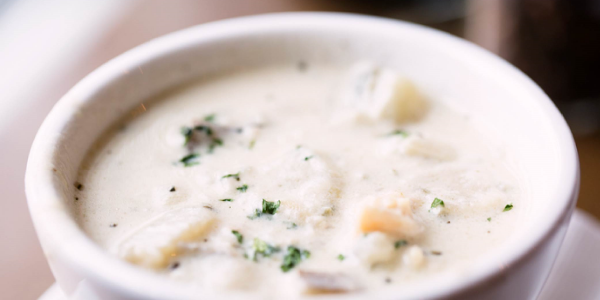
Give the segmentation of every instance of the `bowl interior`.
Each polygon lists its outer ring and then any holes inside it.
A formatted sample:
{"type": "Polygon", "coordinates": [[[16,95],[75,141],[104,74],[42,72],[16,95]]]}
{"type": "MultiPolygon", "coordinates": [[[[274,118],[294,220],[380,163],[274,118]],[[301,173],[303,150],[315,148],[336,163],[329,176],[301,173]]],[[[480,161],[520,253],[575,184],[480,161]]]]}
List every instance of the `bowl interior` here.
{"type": "MultiPolygon", "coordinates": [[[[301,60],[314,64],[322,63],[348,65],[360,60],[370,60],[395,69],[409,76],[428,97],[466,111],[490,131],[513,146],[519,166],[512,166],[529,188],[527,201],[531,201],[528,209],[518,210],[528,219],[505,245],[486,254],[474,262],[470,270],[462,277],[449,277],[435,288],[428,284],[418,285],[404,295],[435,296],[461,289],[501,270],[498,266],[511,264],[535,246],[569,207],[575,183],[577,162],[571,135],[562,118],[545,94],[529,79],[510,65],[473,45],[439,32],[411,24],[366,17],[328,14],[288,14],[244,18],[194,27],[150,42],[115,59],[94,72],[72,89],[56,106],[43,125],[34,144],[28,167],[27,189],[31,212],[45,251],[67,260],[83,274],[92,270],[98,280],[120,286],[134,294],[144,292],[173,296],[172,285],[106,255],[79,230],[69,214],[78,167],[90,147],[107,128],[141,103],[154,95],[201,76],[236,68],[252,68],[272,64],[291,64],[301,60]]],[[[189,295],[185,288],[180,288],[181,296],[189,295]]]]}

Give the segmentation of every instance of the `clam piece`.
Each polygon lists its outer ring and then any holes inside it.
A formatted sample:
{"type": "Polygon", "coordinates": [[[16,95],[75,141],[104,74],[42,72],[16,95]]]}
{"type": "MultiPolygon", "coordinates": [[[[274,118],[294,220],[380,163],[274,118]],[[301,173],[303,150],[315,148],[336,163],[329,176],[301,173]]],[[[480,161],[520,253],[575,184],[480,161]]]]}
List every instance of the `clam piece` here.
{"type": "Polygon", "coordinates": [[[420,224],[413,219],[412,212],[409,199],[392,195],[377,199],[372,206],[368,206],[363,209],[359,222],[359,230],[364,233],[375,232],[382,232],[397,237],[412,237],[418,235],[422,230],[420,224]]]}
{"type": "Polygon", "coordinates": [[[300,270],[299,273],[300,277],[304,282],[306,286],[306,292],[311,294],[334,293],[346,293],[360,290],[359,284],[352,278],[344,274],[309,271],[304,271],[300,270]]]}

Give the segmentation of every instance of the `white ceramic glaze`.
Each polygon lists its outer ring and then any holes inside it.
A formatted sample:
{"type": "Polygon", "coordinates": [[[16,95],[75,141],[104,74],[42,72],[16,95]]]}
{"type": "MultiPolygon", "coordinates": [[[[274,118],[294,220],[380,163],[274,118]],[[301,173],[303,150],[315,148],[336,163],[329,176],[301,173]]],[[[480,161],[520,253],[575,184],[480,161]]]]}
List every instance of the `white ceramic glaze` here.
{"type": "MultiPolygon", "coordinates": [[[[490,124],[488,130],[513,144],[520,163],[518,167],[531,189],[528,195],[533,207],[525,212],[532,216],[504,245],[475,260],[465,274],[443,274],[396,294],[373,294],[369,298],[392,299],[534,299],[541,289],[561,245],[578,192],[579,174],[577,155],[572,136],[563,118],[547,96],[528,78],[514,67],[476,46],[446,34],[416,25],[384,19],[354,15],[322,13],[286,13],[239,18],[207,24],[180,31],[152,41],[123,54],[90,74],[60,100],[40,128],[30,153],[26,177],[26,190],[29,206],[40,241],[58,283],[66,294],[79,299],[178,299],[213,298],[209,295],[200,294],[181,284],[166,281],[161,277],[109,256],[77,227],[70,213],[75,179],[79,165],[90,146],[110,124],[151,96],[200,76],[232,68],[249,68],[267,64],[292,63],[301,60],[317,63],[322,62],[350,64],[358,60],[371,60],[396,69],[413,79],[426,95],[467,111],[490,124]]],[[[364,297],[359,294],[347,298],[364,297]]]]}

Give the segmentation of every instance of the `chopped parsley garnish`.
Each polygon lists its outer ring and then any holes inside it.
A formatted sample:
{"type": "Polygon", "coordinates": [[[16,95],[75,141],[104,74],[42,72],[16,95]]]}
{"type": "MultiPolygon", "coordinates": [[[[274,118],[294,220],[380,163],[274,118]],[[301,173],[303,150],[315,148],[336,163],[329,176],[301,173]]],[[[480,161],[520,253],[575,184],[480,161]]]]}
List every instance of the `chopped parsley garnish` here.
{"type": "Polygon", "coordinates": [[[438,198],[437,199],[436,197],[432,203],[431,208],[436,208],[434,207],[440,206],[445,207],[444,201],[438,198]]]}
{"type": "Polygon", "coordinates": [[[213,122],[216,116],[215,114],[210,114],[206,116],[205,115],[204,121],[209,122],[213,122]]]}
{"type": "Polygon", "coordinates": [[[255,220],[254,219],[259,217],[263,214],[262,213],[260,209],[255,209],[255,210],[254,214],[248,215],[247,218],[251,220],[255,220]]]}
{"type": "Polygon", "coordinates": [[[394,244],[395,249],[397,249],[403,246],[405,246],[409,243],[405,240],[399,240],[400,241],[396,241],[394,244]]]}
{"type": "Polygon", "coordinates": [[[245,184],[241,186],[236,188],[236,190],[240,191],[241,192],[246,192],[248,188],[248,185],[245,184]]]}
{"type": "Polygon", "coordinates": [[[491,222],[491,217],[488,217],[487,220],[489,222],[491,222]]]}
{"type": "Polygon", "coordinates": [[[226,178],[235,178],[236,181],[240,181],[240,176],[239,178],[240,173],[239,172],[234,174],[229,174],[225,175],[222,177],[223,179],[226,178]]]}
{"type": "Polygon", "coordinates": [[[256,261],[259,254],[263,256],[264,257],[268,257],[272,254],[281,250],[279,249],[281,248],[270,245],[263,241],[257,238],[255,238],[253,243],[252,252],[252,260],[256,261]]]}
{"type": "Polygon", "coordinates": [[[399,135],[403,137],[407,137],[409,135],[406,131],[397,129],[393,131],[388,134],[388,136],[390,136],[399,135]]]}
{"type": "Polygon", "coordinates": [[[208,126],[203,125],[199,125],[194,127],[194,130],[202,132],[205,132],[207,136],[212,136],[213,132],[211,128],[208,126]]]}
{"type": "MultiPolygon", "coordinates": [[[[280,200],[276,201],[278,202],[274,202],[266,201],[264,198],[262,201],[262,210],[260,209],[255,209],[255,210],[254,214],[247,216],[250,220],[254,220],[256,218],[260,217],[265,214],[270,215],[274,215],[279,207],[280,205],[280,200]]],[[[294,222],[292,228],[294,228],[296,224],[294,222]]],[[[290,227],[287,228],[290,229],[290,227]]]]}
{"type": "Polygon", "coordinates": [[[289,229],[293,229],[297,228],[297,224],[292,222],[288,222],[288,226],[285,228],[289,229]]]}
{"type": "Polygon", "coordinates": [[[311,156],[308,156],[303,159],[306,161],[307,161],[312,158],[313,158],[312,154],[311,156]]]}
{"type": "Polygon", "coordinates": [[[345,258],[345,256],[341,254],[340,253],[337,257],[338,260],[343,261],[345,258]]]}
{"type": "Polygon", "coordinates": [[[176,190],[177,189],[173,186],[169,191],[171,192],[175,192],[176,190]]]}
{"type": "Polygon", "coordinates": [[[185,167],[189,167],[194,165],[198,165],[199,163],[197,160],[197,159],[200,155],[196,153],[192,153],[184,157],[179,161],[184,164],[185,167]]]}
{"type": "Polygon", "coordinates": [[[255,145],[256,141],[255,140],[251,140],[249,144],[249,149],[253,149],[255,145]]]}
{"type": "Polygon", "coordinates": [[[227,198],[225,199],[221,199],[218,201],[227,202],[232,202],[233,200],[234,199],[227,198]]]}
{"type": "Polygon", "coordinates": [[[287,250],[287,254],[285,255],[284,260],[281,266],[281,270],[284,272],[287,272],[293,268],[303,260],[301,259],[308,259],[310,256],[310,252],[306,250],[300,250],[299,248],[292,246],[288,246],[287,250]]]}
{"type": "Polygon", "coordinates": [[[186,146],[192,138],[193,132],[192,128],[188,127],[182,127],[181,129],[181,133],[184,137],[185,139],[184,146],[186,146]]]}
{"type": "Polygon", "coordinates": [[[238,242],[238,243],[242,244],[243,242],[243,235],[238,232],[239,231],[233,230],[232,229],[232,234],[235,235],[238,242]]]}
{"type": "Polygon", "coordinates": [[[503,212],[509,211],[512,210],[513,206],[513,204],[511,203],[509,204],[507,204],[503,210],[503,212]]]}
{"type": "Polygon", "coordinates": [[[266,201],[264,198],[262,201],[262,212],[263,214],[267,214],[274,215],[279,207],[280,205],[280,201],[279,199],[276,203],[274,202],[266,201]]]}
{"type": "MultiPolygon", "coordinates": [[[[207,152],[212,153],[216,147],[223,145],[223,141],[219,137],[215,136],[215,132],[208,123],[203,124],[194,126],[195,127],[181,127],[181,133],[185,139],[184,146],[188,146],[188,148],[194,148],[200,145],[199,142],[206,144],[208,149],[207,152]],[[203,134],[202,138],[196,134],[203,134]],[[194,145],[190,145],[193,141],[194,145]]],[[[207,122],[212,122],[215,118],[215,114],[206,116],[204,120],[207,122]]]]}
{"type": "Polygon", "coordinates": [[[213,153],[214,149],[218,146],[222,146],[223,144],[222,140],[218,138],[213,138],[210,144],[209,145],[208,149],[208,153],[213,153]]]}

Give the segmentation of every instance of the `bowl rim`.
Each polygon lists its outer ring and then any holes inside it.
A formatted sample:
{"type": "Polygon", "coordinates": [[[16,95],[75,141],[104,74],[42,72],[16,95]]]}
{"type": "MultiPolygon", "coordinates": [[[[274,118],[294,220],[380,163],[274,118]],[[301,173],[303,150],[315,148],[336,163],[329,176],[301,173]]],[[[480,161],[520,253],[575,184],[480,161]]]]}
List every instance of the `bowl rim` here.
{"type": "Polygon", "coordinates": [[[480,270],[459,283],[448,286],[441,285],[415,297],[436,298],[461,294],[498,278],[512,269],[542,246],[569,217],[576,202],[579,185],[579,165],[577,153],[572,135],[564,119],[548,96],[528,77],[512,65],[491,53],[471,43],[443,32],[419,25],[391,19],[354,14],[314,12],[264,14],[224,20],[198,25],[157,38],[134,48],[109,61],[88,75],[73,87],[54,107],[44,121],[36,136],[29,155],[25,179],[26,193],[30,212],[45,253],[49,260],[55,258],[89,278],[110,286],[115,292],[133,297],[168,298],[187,298],[192,294],[180,285],[169,283],[150,273],[131,266],[109,255],[87,237],[68,214],[63,211],[48,208],[62,205],[58,187],[53,179],[52,158],[56,151],[60,151],[61,133],[76,114],[78,106],[109,84],[125,71],[131,70],[191,44],[209,43],[221,38],[285,28],[300,31],[305,26],[327,26],[334,29],[341,29],[340,23],[378,27],[390,30],[398,29],[414,31],[446,44],[455,51],[462,51],[462,56],[471,55],[497,68],[497,72],[516,78],[527,89],[549,120],[555,133],[561,155],[561,174],[564,184],[557,188],[557,204],[549,209],[546,222],[541,223],[541,228],[532,234],[533,238],[505,258],[506,268],[480,270]]]}

